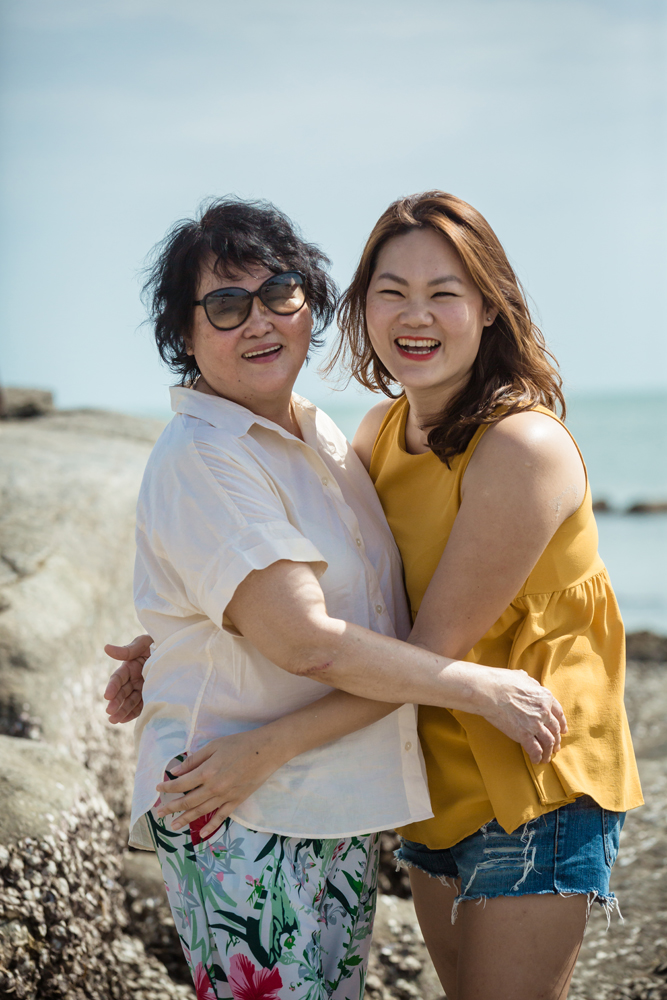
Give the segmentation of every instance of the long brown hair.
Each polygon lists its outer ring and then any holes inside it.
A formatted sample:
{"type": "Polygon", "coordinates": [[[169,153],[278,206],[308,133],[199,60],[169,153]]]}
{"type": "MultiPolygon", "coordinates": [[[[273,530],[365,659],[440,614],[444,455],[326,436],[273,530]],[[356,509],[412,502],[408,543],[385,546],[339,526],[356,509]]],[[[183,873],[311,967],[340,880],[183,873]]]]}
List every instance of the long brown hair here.
{"type": "Polygon", "coordinates": [[[481,214],[466,202],[450,194],[435,190],[402,198],[389,206],[371,232],[350,285],[341,300],[338,311],[340,340],[325,369],[330,372],[338,363],[363,385],[393,398],[401,394],[393,392],[391,387],[396,381],[377,356],[371,344],[366,323],[366,296],[380,250],[388,240],[417,228],[430,227],[444,237],[456,250],[482,295],[485,306],[497,309],[497,318],[484,332],[467,384],[445,407],[428,435],[429,448],[445,463],[465,450],[478,427],[541,404],[565,416],[562,380],[540,330],[532,320],[522,287],[495,233],[481,214]]]}

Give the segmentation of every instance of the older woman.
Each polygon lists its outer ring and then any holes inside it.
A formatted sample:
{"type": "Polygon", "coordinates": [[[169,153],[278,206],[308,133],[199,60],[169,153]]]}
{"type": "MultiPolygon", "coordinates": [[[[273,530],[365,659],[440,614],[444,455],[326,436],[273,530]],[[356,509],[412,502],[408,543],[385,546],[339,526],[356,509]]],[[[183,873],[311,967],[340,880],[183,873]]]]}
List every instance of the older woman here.
{"type": "MultiPolygon", "coordinates": [[[[524,674],[458,662],[402,642],[410,627],[403,602],[400,562],[373,487],[361,463],[331,420],[291,392],[316,330],[329,320],[334,300],[321,253],[300,239],[287,219],[270,206],[225,201],[213,204],[199,219],[177,225],[157,251],[148,282],[158,347],[182,382],[172,393],[173,418],[149,458],[138,504],[135,597],[139,618],[155,640],[144,674],[143,709],[137,725],[138,762],[131,821],[131,844],[158,851],[174,916],[200,997],[254,996],[361,997],[374,908],[378,830],[427,819],[431,814],[411,701],[480,714],[521,743],[535,762],[549,759],[565,726],[561,708],[549,692],[524,674]],[[252,760],[226,781],[219,762],[241,757],[251,739],[252,760]]],[[[123,712],[122,669],[108,693],[117,696],[109,709],[123,712]]]]}

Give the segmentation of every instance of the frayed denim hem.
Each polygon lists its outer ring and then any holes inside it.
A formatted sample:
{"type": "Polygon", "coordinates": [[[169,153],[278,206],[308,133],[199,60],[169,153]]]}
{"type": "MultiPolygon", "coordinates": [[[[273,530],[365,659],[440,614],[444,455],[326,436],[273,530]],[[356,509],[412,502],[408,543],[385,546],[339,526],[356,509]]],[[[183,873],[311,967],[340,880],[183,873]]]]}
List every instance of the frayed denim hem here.
{"type": "Polygon", "coordinates": [[[586,918],[588,922],[593,904],[597,902],[604,910],[607,921],[607,930],[609,929],[611,918],[615,912],[623,923],[624,921],[618,900],[614,894],[604,895],[595,890],[566,891],[554,890],[534,890],[527,892],[487,894],[475,896],[462,893],[457,897],[452,908],[451,923],[455,923],[458,913],[458,907],[463,902],[468,901],[486,905],[487,899],[502,898],[520,898],[526,895],[558,895],[564,898],[579,895],[588,896],[586,918]]]}
{"type": "Polygon", "coordinates": [[[450,876],[434,874],[421,866],[407,860],[399,856],[400,849],[394,852],[394,856],[396,860],[395,867],[396,871],[404,870],[408,871],[413,868],[427,874],[429,878],[435,879],[448,888],[458,889],[455,878],[450,876]]]}
{"type": "MultiPolygon", "coordinates": [[[[598,903],[604,910],[607,921],[607,930],[609,929],[611,918],[615,913],[623,923],[624,921],[617,897],[613,893],[606,895],[596,890],[566,890],[548,889],[524,892],[516,891],[518,886],[523,882],[534,865],[532,857],[525,855],[526,867],[521,878],[512,888],[511,893],[491,893],[476,895],[467,895],[465,890],[456,897],[452,910],[451,921],[453,925],[456,921],[459,907],[462,902],[473,902],[485,905],[487,900],[501,897],[516,898],[526,895],[558,895],[565,898],[577,895],[586,895],[588,899],[586,918],[588,922],[594,903],[598,903]]],[[[415,868],[449,888],[458,889],[455,877],[435,874],[423,867],[399,856],[397,850],[394,854],[396,861],[396,871],[415,868]]]]}

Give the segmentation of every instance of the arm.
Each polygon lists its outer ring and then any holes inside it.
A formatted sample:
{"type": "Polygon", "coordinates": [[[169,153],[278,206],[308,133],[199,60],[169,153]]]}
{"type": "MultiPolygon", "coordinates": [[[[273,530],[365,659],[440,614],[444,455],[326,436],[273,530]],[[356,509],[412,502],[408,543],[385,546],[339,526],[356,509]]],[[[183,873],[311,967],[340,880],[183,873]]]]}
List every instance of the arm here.
{"type": "Polygon", "coordinates": [[[463,480],[461,506],[443,555],[426,592],[409,641],[448,656],[465,656],[516,597],[557,528],[580,506],[586,489],[585,474],[579,453],[564,428],[545,414],[526,412],[506,418],[488,430],[478,445],[463,480]]]}
{"type": "Polygon", "coordinates": [[[355,451],[367,470],[370,468],[373,447],[383,421],[394,400],[390,399],[384,399],[373,406],[363,418],[354,436],[352,444],[355,451]]]}
{"type": "Polygon", "coordinates": [[[261,653],[285,670],[375,701],[410,702],[435,705],[482,715],[512,738],[519,741],[536,762],[550,756],[556,735],[565,725],[562,710],[551,694],[521,671],[508,672],[445,658],[426,650],[328,616],[324,596],[310,565],[281,560],[263,570],[251,572],[238,587],[226,610],[227,618],[261,653]]]}
{"type": "Polygon", "coordinates": [[[254,646],[284,670],[346,689],[359,697],[336,691],[300,710],[257,729],[212,741],[172,771],[178,776],[157,786],[158,792],[184,793],[182,797],[160,807],[157,814],[183,813],[174,823],[176,829],[203,815],[212,814],[201,835],[206,837],[280,766],[301,753],[368,725],[398,707],[383,701],[431,703],[481,714],[513,739],[519,740],[535,762],[548,760],[565,724],[561,708],[550,693],[522,671],[505,671],[441,658],[429,652],[328,616],[319,582],[308,564],[280,561],[261,571],[251,572],[237,589],[225,615],[254,646]]]}

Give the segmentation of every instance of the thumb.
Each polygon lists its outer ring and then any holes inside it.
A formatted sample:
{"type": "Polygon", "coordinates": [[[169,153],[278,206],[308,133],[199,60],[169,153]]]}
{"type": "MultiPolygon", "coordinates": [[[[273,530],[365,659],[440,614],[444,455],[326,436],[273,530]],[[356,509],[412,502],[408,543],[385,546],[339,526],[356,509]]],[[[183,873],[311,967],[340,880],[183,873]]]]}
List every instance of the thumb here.
{"type": "Polygon", "coordinates": [[[145,634],[137,637],[128,645],[120,646],[112,644],[106,644],[104,648],[105,653],[112,658],[123,661],[130,660],[143,656],[148,657],[150,654],[150,647],[152,643],[152,637],[145,634]]]}

